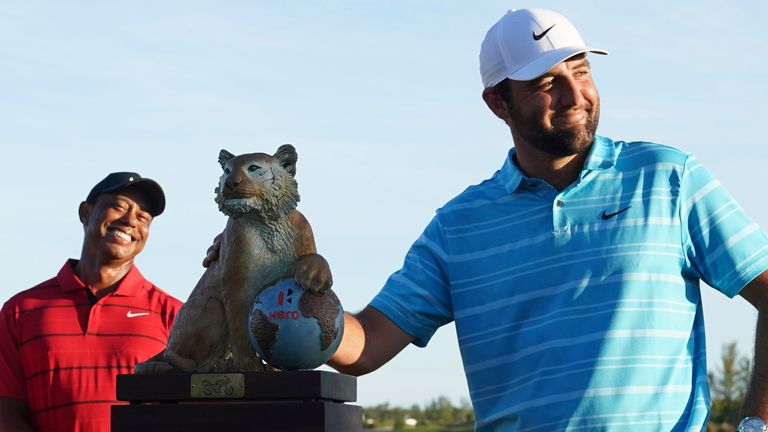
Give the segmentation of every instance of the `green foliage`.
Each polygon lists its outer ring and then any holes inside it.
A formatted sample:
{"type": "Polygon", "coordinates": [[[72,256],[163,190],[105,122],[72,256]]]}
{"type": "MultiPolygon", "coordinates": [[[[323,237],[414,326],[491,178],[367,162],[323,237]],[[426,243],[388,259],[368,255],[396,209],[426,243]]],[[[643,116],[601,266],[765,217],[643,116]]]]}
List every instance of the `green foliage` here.
{"type": "Polygon", "coordinates": [[[712,404],[708,430],[714,431],[719,430],[732,430],[733,426],[738,424],[741,418],[740,412],[747,390],[751,373],[751,362],[748,358],[739,354],[737,344],[735,342],[723,346],[720,365],[712,372],[708,374],[712,399],[712,404]]]}
{"type": "Polygon", "coordinates": [[[447,431],[455,432],[472,431],[474,422],[474,413],[470,402],[465,399],[461,400],[459,406],[454,406],[446,396],[439,396],[421,407],[415,404],[408,408],[392,407],[387,403],[364,408],[365,421],[364,426],[369,429],[390,428],[394,431],[440,432],[447,431]],[[417,423],[416,428],[406,424],[406,419],[415,419],[417,423]]]}

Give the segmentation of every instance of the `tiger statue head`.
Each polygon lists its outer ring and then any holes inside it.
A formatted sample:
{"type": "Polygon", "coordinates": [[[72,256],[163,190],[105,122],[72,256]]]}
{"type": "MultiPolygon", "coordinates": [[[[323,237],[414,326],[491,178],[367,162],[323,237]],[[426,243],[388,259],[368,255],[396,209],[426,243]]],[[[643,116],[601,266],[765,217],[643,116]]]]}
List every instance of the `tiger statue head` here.
{"type": "Polygon", "coordinates": [[[286,215],[296,207],[299,200],[298,187],[295,179],[297,156],[295,148],[288,143],[279,147],[275,154],[254,153],[235,155],[222,148],[218,159],[223,171],[215,190],[216,196],[215,200],[221,212],[228,216],[237,218],[246,215],[253,216],[265,220],[274,220],[286,215]]]}

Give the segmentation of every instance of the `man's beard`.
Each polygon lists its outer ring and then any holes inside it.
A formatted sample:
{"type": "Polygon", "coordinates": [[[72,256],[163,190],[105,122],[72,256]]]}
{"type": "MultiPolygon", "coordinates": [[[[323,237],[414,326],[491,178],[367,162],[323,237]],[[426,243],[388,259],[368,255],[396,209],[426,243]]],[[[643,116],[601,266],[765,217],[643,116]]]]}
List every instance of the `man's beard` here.
{"type": "Polygon", "coordinates": [[[590,104],[583,107],[588,117],[585,124],[568,128],[546,127],[536,118],[525,118],[509,104],[508,107],[511,115],[512,127],[523,139],[534,147],[550,155],[560,157],[571,156],[589,152],[594,139],[599,120],[599,103],[593,106],[590,104]]]}

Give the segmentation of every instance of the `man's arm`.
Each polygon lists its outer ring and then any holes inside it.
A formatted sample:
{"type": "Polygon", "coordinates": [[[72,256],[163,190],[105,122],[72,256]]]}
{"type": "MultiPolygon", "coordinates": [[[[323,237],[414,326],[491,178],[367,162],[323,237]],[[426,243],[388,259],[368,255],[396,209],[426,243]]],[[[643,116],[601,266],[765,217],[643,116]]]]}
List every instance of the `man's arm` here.
{"type": "Polygon", "coordinates": [[[0,432],[36,432],[31,423],[28,407],[26,402],[22,400],[11,398],[0,398],[0,432]]]}
{"type": "Polygon", "coordinates": [[[755,339],[754,357],[752,375],[743,408],[744,416],[756,416],[768,421],[768,271],[765,271],[741,290],[740,295],[750,303],[758,310],[758,314],[755,339]]]}
{"type": "Polygon", "coordinates": [[[377,369],[389,361],[410,343],[415,338],[405,332],[377,309],[368,306],[360,312],[354,315],[347,314],[344,318],[344,334],[339,348],[331,359],[328,364],[340,372],[357,376],[365,374],[377,369]]]}

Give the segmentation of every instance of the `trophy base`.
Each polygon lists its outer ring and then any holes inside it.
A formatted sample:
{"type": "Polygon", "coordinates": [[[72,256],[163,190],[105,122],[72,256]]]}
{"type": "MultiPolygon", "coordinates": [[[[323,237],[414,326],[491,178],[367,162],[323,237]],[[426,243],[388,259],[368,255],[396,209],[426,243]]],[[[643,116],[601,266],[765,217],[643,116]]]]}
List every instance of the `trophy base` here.
{"type": "Polygon", "coordinates": [[[145,432],[209,432],[213,430],[249,430],[263,432],[303,431],[310,432],[362,432],[362,407],[344,403],[356,401],[356,377],[325,371],[286,371],[225,374],[198,374],[178,373],[162,375],[117,375],[117,400],[128,401],[129,405],[113,405],[111,413],[112,432],[140,431],[145,432]]]}

